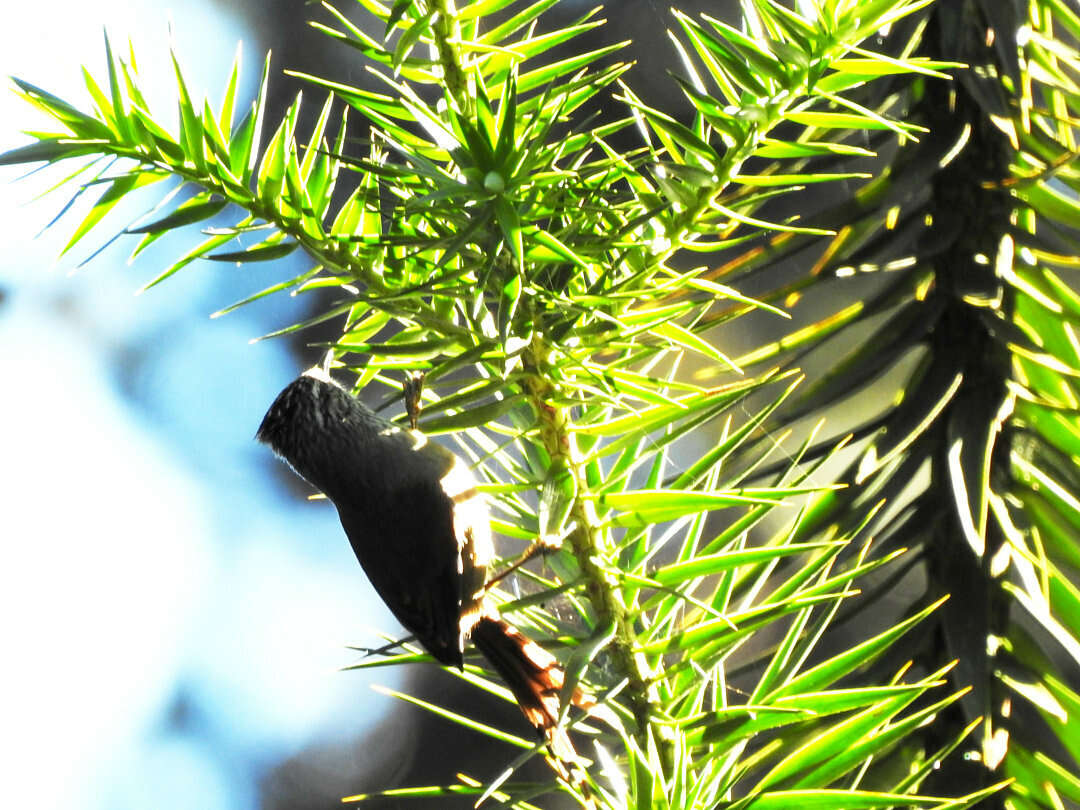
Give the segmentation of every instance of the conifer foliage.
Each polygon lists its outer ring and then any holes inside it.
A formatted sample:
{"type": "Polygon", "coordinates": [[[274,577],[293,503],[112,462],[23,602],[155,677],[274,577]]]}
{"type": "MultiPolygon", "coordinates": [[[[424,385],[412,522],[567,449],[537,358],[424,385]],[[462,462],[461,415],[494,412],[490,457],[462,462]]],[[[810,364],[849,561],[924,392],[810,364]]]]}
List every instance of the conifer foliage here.
{"type": "MultiPolygon", "coordinates": [[[[309,268],[216,314],[270,295],[319,293],[317,314],[274,335],[331,321],[333,374],[369,394],[393,398],[409,372],[425,372],[420,428],[470,461],[487,494],[508,561],[537,540],[553,550],[493,589],[503,614],[558,656],[567,669],[566,699],[578,689],[596,703],[591,713],[571,708],[563,719],[587,761],[587,782],[528,784],[514,777],[521,762],[546,753],[539,742],[403,694],[397,697],[521,750],[496,782],[363,787],[351,800],[459,795],[526,809],[558,790],[589,806],[614,808],[967,807],[1057,808],[1080,800],[1080,384],[1080,297],[1068,275],[1080,265],[1080,173],[1074,168],[1080,119],[1080,15],[1063,0],[742,0],[730,18],[671,10],[673,108],[643,102],[621,42],[585,50],[576,43],[604,25],[599,8],[554,25],[557,0],[359,0],[370,25],[327,3],[314,25],[365,67],[371,83],[346,85],[313,75],[281,120],[266,119],[267,88],[280,69],[267,58],[256,99],[240,99],[235,65],[218,106],[192,97],[176,60],[177,129],[163,126],[142,95],[133,51],[118,57],[107,40],[104,76],[85,71],[89,112],[19,78],[17,92],[57,122],[0,164],[70,162],[75,172],[61,188],[97,196],[63,251],[97,237],[120,201],[163,180],[181,185],[122,231],[136,253],[181,228],[195,244],[146,284],[150,288],[201,261],[254,264],[302,251],[309,268]],[[301,104],[322,104],[312,131],[298,132],[301,104]]],[[[457,678],[510,699],[496,677],[473,658],[457,678]]],[[[400,666],[430,659],[408,643],[358,666],[400,666]]]]}

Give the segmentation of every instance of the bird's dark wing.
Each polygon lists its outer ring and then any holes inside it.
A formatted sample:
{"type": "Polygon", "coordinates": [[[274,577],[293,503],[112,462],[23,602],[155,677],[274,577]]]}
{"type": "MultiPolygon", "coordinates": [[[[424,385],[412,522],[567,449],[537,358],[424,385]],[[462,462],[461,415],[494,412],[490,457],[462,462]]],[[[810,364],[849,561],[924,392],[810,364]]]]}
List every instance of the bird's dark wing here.
{"type": "Polygon", "coordinates": [[[428,479],[396,488],[378,498],[367,501],[362,508],[342,503],[337,504],[342,524],[358,559],[376,590],[401,624],[441,663],[460,667],[462,663],[462,644],[460,624],[461,573],[459,544],[454,531],[453,504],[436,480],[428,479]]]}

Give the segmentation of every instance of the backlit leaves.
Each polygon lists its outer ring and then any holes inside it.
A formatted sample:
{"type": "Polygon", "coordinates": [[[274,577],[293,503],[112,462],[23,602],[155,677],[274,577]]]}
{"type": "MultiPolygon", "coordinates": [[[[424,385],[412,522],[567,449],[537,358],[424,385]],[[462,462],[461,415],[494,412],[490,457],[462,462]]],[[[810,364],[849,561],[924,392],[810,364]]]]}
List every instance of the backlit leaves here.
{"type": "MultiPolygon", "coordinates": [[[[924,751],[919,729],[965,697],[945,663],[919,668],[886,657],[939,615],[935,593],[892,623],[837,646],[821,644],[829,627],[851,615],[853,598],[922,553],[932,520],[888,512],[938,428],[956,450],[936,492],[966,516],[973,547],[997,524],[1008,538],[1019,604],[1064,645],[1076,635],[1079,598],[1061,571],[1080,525],[1075,469],[1060,448],[1080,445],[1074,425],[1077,299],[1053,268],[1068,261],[1069,247],[1020,216],[986,261],[1016,296],[1013,311],[969,290],[1017,372],[1005,396],[953,413],[966,399],[967,367],[925,351],[946,306],[936,299],[930,249],[893,256],[887,236],[919,228],[905,196],[927,184],[950,152],[896,98],[912,82],[941,82],[957,62],[914,55],[927,22],[926,0],[745,1],[738,20],[673,12],[672,42],[682,65],[672,86],[691,106],[688,119],[642,102],[620,42],[574,50],[604,23],[597,8],[556,26],[546,14],[558,0],[479,0],[456,9],[444,0],[360,0],[375,26],[359,24],[328,4],[315,27],[350,50],[371,82],[348,84],[299,73],[306,86],[278,120],[268,120],[269,56],[251,106],[238,98],[239,54],[217,107],[193,97],[174,57],[178,125],[172,133],[152,117],[134,68],[106,47],[107,81],[84,72],[93,114],[17,80],[22,97],[57,120],[58,129],[0,157],[2,164],[107,157],[78,175],[96,200],[64,250],[81,245],[135,189],[169,177],[181,180],[171,194],[122,229],[140,252],[164,235],[195,226],[202,238],[145,286],[150,287],[200,260],[251,264],[305,254],[310,267],[215,314],[282,292],[323,291],[318,312],[274,336],[330,321],[341,327],[329,344],[335,373],[377,399],[396,400],[404,374],[426,371],[421,430],[441,437],[472,463],[494,508],[493,526],[511,540],[543,539],[564,547],[494,591],[506,615],[564,656],[571,681],[594,694],[605,718],[567,717],[596,737],[596,801],[611,807],[968,807],[998,786],[953,799],[917,795],[938,760],[976,734],[968,723],[924,751]],[[796,421],[866,391],[889,366],[922,351],[915,381],[888,413],[857,427],[858,459],[819,426],[784,443],[796,421]],[[787,309],[818,284],[866,272],[895,273],[895,283],[819,319],[786,325],[787,309]],[[868,339],[846,346],[813,385],[798,387],[797,360],[827,338],[869,318],[868,339]],[[785,256],[801,267],[797,279],[756,296],[739,291],[741,276],[785,256]],[[744,349],[715,333],[747,315],[785,333],[744,349]],[[1013,429],[1035,436],[1009,454],[1006,486],[990,483],[998,433],[1013,429]],[[919,150],[912,172],[883,172],[870,159],[883,146],[919,150]],[[794,193],[805,187],[844,190],[845,204],[791,208],[794,193]],[[586,111],[616,98],[618,112],[593,119],[586,111]],[[906,768],[888,767],[901,745],[910,747],[906,768]],[[620,148],[635,125],[644,143],[620,148]],[[312,130],[299,131],[315,95],[312,130]],[[820,259],[799,251],[826,244],[820,259]],[[838,485],[827,470],[849,467],[838,485]]],[[[1043,70],[1012,129],[1023,146],[1008,191],[1020,206],[1073,228],[1077,181],[1070,167],[1073,54],[1053,37],[1051,22],[1074,26],[1075,15],[1048,1],[1029,41],[1029,59],[1043,70]]],[[[393,796],[487,795],[510,802],[548,790],[507,781],[486,789],[464,774],[459,785],[391,790],[393,796]]],[[[1005,685],[1055,719],[1079,700],[1050,673],[1036,687],[1005,685]]],[[[444,707],[396,693],[392,696],[525,750],[515,766],[540,748],[444,707]]],[[[1019,755],[1013,770],[1068,788],[1067,768],[1036,753],[1019,755]]],[[[471,665],[456,676],[505,698],[507,691],[471,665]]],[[[411,648],[361,667],[425,660],[411,648]]]]}

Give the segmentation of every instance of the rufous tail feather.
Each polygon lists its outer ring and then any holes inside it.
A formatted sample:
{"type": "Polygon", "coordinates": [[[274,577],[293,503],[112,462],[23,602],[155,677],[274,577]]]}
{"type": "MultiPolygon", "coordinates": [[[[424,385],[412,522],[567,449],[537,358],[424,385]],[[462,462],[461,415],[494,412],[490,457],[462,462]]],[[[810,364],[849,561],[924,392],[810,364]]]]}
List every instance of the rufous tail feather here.
{"type": "Polygon", "coordinates": [[[554,656],[501,619],[481,617],[470,632],[472,641],[509,687],[528,721],[547,741],[551,756],[549,760],[559,777],[591,801],[592,795],[582,763],[567,732],[559,723],[561,711],[560,696],[565,680],[565,673],[554,656]]]}

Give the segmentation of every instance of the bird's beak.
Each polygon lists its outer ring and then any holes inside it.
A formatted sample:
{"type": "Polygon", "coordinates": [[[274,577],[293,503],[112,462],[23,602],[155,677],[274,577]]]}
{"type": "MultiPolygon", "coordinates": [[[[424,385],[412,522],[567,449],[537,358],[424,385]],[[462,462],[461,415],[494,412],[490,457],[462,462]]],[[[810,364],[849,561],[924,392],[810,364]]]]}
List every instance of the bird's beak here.
{"type": "Polygon", "coordinates": [[[330,376],[329,369],[333,360],[333,350],[331,349],[326,354],[321,363],[310,368],[303,373],[303,375],[330,384],[334,382],[330,376]]]}
{"type": "Polygon", "coordinates": [[[334,382],[327,371],[321,366],[316,365],[303,372],[303,376],[315,379],[325,383],[331,384],[334,382]]]}

